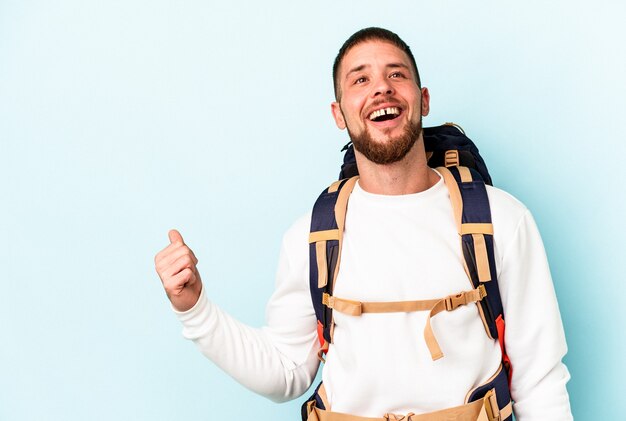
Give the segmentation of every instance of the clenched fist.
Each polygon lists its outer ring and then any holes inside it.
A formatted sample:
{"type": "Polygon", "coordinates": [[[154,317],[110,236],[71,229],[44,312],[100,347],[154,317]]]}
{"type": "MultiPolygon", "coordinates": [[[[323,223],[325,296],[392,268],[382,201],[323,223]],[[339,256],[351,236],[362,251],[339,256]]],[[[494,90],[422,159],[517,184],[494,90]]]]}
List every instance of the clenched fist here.
{"type": "Polygon", "coordinates": [[[200,275],[196,267],[198,261],[191,249],[185,244],[181,235],[177,230],[170,230],[168,234],[170,244],[155,256],[155,264],[156,270],[163,284],[167,295],[175,309],[179,311],[186,311],[193,307],[198,300],[202,287],[200,275]]]}

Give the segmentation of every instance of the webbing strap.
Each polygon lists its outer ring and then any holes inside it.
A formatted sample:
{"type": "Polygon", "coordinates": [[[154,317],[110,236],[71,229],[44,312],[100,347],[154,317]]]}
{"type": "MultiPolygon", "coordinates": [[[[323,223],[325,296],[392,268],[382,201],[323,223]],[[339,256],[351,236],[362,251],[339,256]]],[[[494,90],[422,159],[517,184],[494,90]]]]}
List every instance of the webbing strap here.
{"type": "Polygon", "coordinates": [[[328,280],[327,259],[326,249],[327,247],[327,240],[315,242],[316,259],[316,263],[318,268],[318,288],[324,288],[327,284],[328,280]]]}
{"type": "Polygon", "coordinates": [[[339,240],[339,229],[332,229],[330,230],[316,231],[309,233],[309,243],[315,243],[316,258],[318,281],[318,288],[323,288],[327,285],[328,279],[327,256],[327,241],[332,240],[339,240]]]}
{"type": "Polygon", "coordinates": [[[327,362],[326,361],[325,356],[329,349],[329,343],[325,341],[324,342],[320,349],[318,350],[317,355],[319,361],[323,363],[327,362]]]}
{"type": "MultiPolygon", "coordinates": [[[[475,252],[474,254],[478,277],[479,282],[487,282],[491,280],[490,264],[486,247],[484,235],[493,235],[493,227],[491,223],[463,223],[463,202],[458,183],[448,168],[440,167],[436,169],[443,175],[444,181],[449,191],[454,215],[458,232],[460,236],[471,234],[473,239],[475,252]]],[[[471,173],[467,167],[456,167],[459,171],[462,183],[473,182],[471,173]]],[[[464,267],[466,272],[471,279],[470,271],[464,259],[464,267]]]]}
{"type": "Polygon", "coordinates": [[[483,285],[481,285],[477,288],[470,291],[465,291],[454,296],[449,296],[441,300],[431,309],[424,331],[424,338],[432,359],[434,361],[443,357],[444,355],[437,341],[431,326],[431,319],[437,314],[445,310],[450,312],[463,305],[478,302],[486,296],[486,291],[483,285]]]}
{"type": "MultiPolygon", "coordinates": [[[[339,234],[338,241],[339,241],[337,262],[335,266],[335,270],[333,276],[333,280],[337,279],[340,264],[343,241],[343,235],[345,224],[348,201],[349,197],[351,194],[359,177],[355,176],[347,180],[345,184],[339,193],[334,210],[339,234]]],[[[335,286],[333,281],[333,288],[335,286]]]]}
{"type": "MultiPolygon", "coordinates": [[[[358,176],[349,179],[345,179],[335,182],[321,194],[314,206],[309,237],[310,277],[310,284],[312,299],[316,302],[321,302],[322,292],[331,292],[334,288],[334,282],[338,274],[345,220],[349,197],[358,179],[358,176]]],[[[321,305],[315,306],[316,316],[322,327],[319,331],[321,343],[332,342],[334,327],[331,310],[326,309],[321,305]]]]}
{"type": "MultiPolygon", "coordinates": [[[[339,192],[334,209],[335,219],[337,224],[338,238],[338,243],[336,256],[336,261],[332,275],[332,282],[330,286],[331,293],[335,286],[335,282],[337,278],[340,265],[341,256],[342,252],[343,238],[348,201],[351,194],[359,177],[355,176],[347,180],[339,192]]],[[[328,333],[331,343],[333,337],[335,324],[332,316],[329,325],[329,333],[328,333]]],[[[327,266],[325,266],[326,271],[328,272],[327,266]]]]}
{"type": "Polygon", "coordinates": [[[503,309],[498,286],[494,250],[493,228],[487,192],[484,184],[471,170],[461,167],[444,168],[437,168],[442,175],[450,194],[454,217],[461,240],[464,268],[473,285],[484,285],[488,293],[488,298],[482,302],[478,308],[487,333],[490,338],[498,338],[502,349],[503,361],[508,370],[510,383],[510,363],[503,344],[504,336],[503,328],[504,324],[503,309]]]}
{"type": "Polygon", "coordinates": [[[491,281],[491,275],[488,256],[487,251],[485,238],[484,234],[472,234],[473,241],[474,245],[475,257],[478,275],[479,282],[487,282],[491,281]]]}
{"type": "Polygon", "coordinates": [[[310,401],[307,406],[308,417],[306,421],[443,421],[456,420],[479,421],[496,421],[505,420],[512,415],[512,403],[510,402],[503,408],[499,410],[495,397],[495,390],[491,389],[483,398],[464,405],[418,415],[411,413],[404,415],[391,414],[389,413],[381,417],[362,417],[343,413],[333,412],[315,407],[315,401],[310,401]]]}
{"type": "Polygon", "coordinates": [[[453,311],[460,306],[478,302],[486,296],[486,290],[482,284],[477,288],[469,291],[465,291],[439,299],[408,301],[384,302],[363,302],[344,299],[332,296],[326,293],[323,294],[323,304],[332,309],[353,316],[360,316],[364,313],[386,313],[399,312],[430,311],[424,331],[424,338],[433,360],[443,357],[443,354],[432,329],[430,319],[442,311],[453,311]]]}
{"type": "Polygon", "coordinates": [[[493,235],[493,225],[490,223],[462,223],[461,226],[460,235],[473,234],[486,234],[493,235]]]}
{"type": "Polygon", "coordinates": [[[326,294],[323,295],[323,304],[332,309],[351,316],[359,316],[363,313],[381,313],[404,312],[424,311],[431,310],[441,299],[413,301],[379,302],[363,302],[344,299],[326,294]]]}
{"type": "Polygon", "coordinates": [[[328,189],[328,193],[332,193],[337,191],[343,180],[342,181],[341,179],[334,182],[330,185],[328,189]]]}
{"type": "Polygon", "coordinates": [[[462,231],[462,218],[463,206],[461,194],[457,183],[454,177],[448,169],[444,167],[438,167],[437,171],[441,173],[444,179],[445,184],[448,189],[450,196],[454,217],[457,226],[457,230],[460,234],[462,231]]]}
{"type": "Polygon", "coordinates": [[[469,169],[469,168],[461,166],[457,166],[461,179],[463,183],[467,182],[471,182],[473,178],[469,169]]]}
{"type": "Polygon", "coordinates": [[[309,243],[314,243],[320,241],[335,240],[339,240],[339,229],[333,229],[331,230],[317,231],[309,233],[309,243]]]}

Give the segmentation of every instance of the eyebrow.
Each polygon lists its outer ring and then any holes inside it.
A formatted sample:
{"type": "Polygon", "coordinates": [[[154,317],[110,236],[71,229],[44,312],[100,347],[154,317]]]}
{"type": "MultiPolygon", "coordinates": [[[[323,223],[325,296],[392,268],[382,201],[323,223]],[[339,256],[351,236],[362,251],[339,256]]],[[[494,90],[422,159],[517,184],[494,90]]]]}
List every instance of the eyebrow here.
{"type": "Polygon", "coordinates": [[[357,66],[348,71],[345,77],[345,79],[349,79],[347,78],[353,73],[362,71],[364,69],[370,65],[368,65],[363,64],[358,66],[357,66]]]}
{"type": "Polygon", "coordinates": [[[403,63],[391,63],[386,66],[386,67],[391,68],[403,68],[409,70],[410,70],[409,66],[403,63]]]}
{"type": "MultiPolygon", "coordinates": [[[[350,69],[346,75],[345,79],[349,79],[348,78],[352,73],[359,72],[370,66],[371,65],[362,64],[350,69]]],[[[395,63],[394,61],[394,63],[390,63],[385,66],[387,68],[403,68],[407,70],[410,70],[409,66],[403,63],[399,62],[395,63]]]]}

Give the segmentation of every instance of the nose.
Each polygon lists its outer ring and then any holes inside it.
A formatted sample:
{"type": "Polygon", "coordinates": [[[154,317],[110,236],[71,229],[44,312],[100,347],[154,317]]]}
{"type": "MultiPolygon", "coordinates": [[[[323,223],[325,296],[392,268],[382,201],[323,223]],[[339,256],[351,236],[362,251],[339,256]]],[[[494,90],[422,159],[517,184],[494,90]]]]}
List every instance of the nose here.
{"type": "Polygon", "coordinates": [[[381,77],[374,85],[373,94],[374,97],[384,95],[382,96],[389,95],[393,95],[394,91],[393,87],[389,80],[385,77],[381,77]]]}

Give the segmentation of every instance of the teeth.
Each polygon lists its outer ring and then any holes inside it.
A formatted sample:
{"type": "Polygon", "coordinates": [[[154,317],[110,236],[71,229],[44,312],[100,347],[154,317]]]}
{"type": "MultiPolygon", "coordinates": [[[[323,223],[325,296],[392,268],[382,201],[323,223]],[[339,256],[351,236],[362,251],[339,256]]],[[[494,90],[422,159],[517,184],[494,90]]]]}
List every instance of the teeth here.
{"type": "Polygon", "coordinates": [[[369,120],[373,120],[381,116],[390,114],[399,115],[400,113],[399,109],[396,107],[390,107],[382,109],[372,112],[369,116],[369,120]]]}

